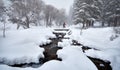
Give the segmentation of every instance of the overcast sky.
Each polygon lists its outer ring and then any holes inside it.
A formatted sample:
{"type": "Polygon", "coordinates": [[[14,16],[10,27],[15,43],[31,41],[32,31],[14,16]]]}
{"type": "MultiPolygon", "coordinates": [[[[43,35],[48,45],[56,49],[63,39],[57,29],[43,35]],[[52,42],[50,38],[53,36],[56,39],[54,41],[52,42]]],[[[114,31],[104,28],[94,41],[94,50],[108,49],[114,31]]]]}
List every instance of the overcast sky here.
{"type": "Polygon", "coordinates": [[[54,6],[59,9],[63,8],[66,9],[67,14],[68,13],[71,5],[73,4],[73,0],[43,0],[46,4],[50,4],[54,6]]]}

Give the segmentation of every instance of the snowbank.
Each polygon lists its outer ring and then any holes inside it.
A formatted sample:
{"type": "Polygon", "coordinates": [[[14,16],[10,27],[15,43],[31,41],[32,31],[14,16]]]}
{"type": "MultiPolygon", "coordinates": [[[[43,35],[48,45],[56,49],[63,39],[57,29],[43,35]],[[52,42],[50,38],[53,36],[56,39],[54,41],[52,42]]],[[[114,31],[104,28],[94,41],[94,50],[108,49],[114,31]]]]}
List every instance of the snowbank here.
{"type": "Polygon", "coordinates": [[[69,40],[65,40],[64,38],[63,42],[59,42],[59,46],[63,47],[63,49],[62,50],[58,50],[58,52],[57,53],[59,58],[62,58],[62,63],[68,67],[69,69],[70,70],[81,70],[79,69],[84,70],[97,70],[96,66],[89,60],[83,52],[81,47],[80,46],[76,47],[78,46],[71,46],[71,41],[69,40]]]}
{"type": "Polygon", "coordinates": [[[0,62],[11,65],[15,64],[26,63],[34,62],[37,63],[39,62],[39,58],[43,58],[44,57],[43,53],[44,49],[39,47],[39,45],[46,44],[52,42],[47,38],[54,37],[56,36],[52,34],[52,29],[48,28],[39,27],[35,28],[25,29],[21,30],[23,29],[19,30],[7,30],[6,34],[6,38],[3,38],[1,34],[0,35],[0,62]]]}
{"type": "Polygon", "coordinates": [[[71,47],[73,46],[69,47],[65,47],[61,50],[57,51],[59,52],[57,53],[59,58],[62,58],[62,63],[66,65],[69,69],[70,70],[81,70],[79,69],[84,70],[97,70],[96,66],[86,57],[87,56],[83,54],[82,49],[75,46],[71,47]]]}
{"type": "MultiPolygon", "coordinates": [[[[120,37],[117,38],[112,41],[110,41],[110,37],[112,36],[113,32],[111,28],[92,28],[84,30],[82,35],[80,35],[80,30],[76,25],[75,29],[74,27],[71,28],[72,32],[72,34],[68,40],[67,39],[63,39],[63,41],[58,43],[58,47],[59,46],[64,48],[60,50],[58,50],[57,54],[59,55],[57,56],[63,60],[61,61],[54,60],[44,63],[41,67],[37,68],[29,68],[31,67],[24,68],[10,67],[6,65],[0,65],[0,70],[81,70],[97,70],[96,66],[86,57],[86,55],[89,56],[102,59],[105,60],[109,60],[113,69],[114,70],[119,70],[120,68],[120,37]],[[82,51],[81,47],[79,46],[71,46],[72,41],[73,39],[76,40],[86,46],[87,46],[98,49],[100,50],[92,50],[92,49],[85,51],[85,55],[82,51]]],[[[4,62],[6,64],[10,64],[10,65],[14,64],[27,63],[33,62],[38,63],[39,60],[37,59],[45,57],[43,55],[43,53],[44,49],[39,47],[39,45],[50,43],[51,41],[47,39],[52,38],[56,36],[52,34],[53,29],[49,28],[39,27],[33,27],[29,29],[13,30],[15,29],[9,30],[7,30],[6,35],[7,35],[6,38],[2,38],[2,34],[0,34],[0,62],[4,62]]]]}
{"type": "Polygon", "coordinates": [[[67,40],[68,39],[63,39],[62,42],[58,42],[58,46],[61,47],[71,46],[72,42],[71,39],[67,40]]]}
{"type": "Polygon", "coordinates": [[[110,37],[112,36],[113,32],[112,28],[90,28],[82,31],[82,35],[80,35],[80,30],[78,29],[70,29],[72,30],[72,34],[70,38],[76,40],[81,43],[85,45],[93,48],[102,49],[113,48],[114,45],[114,48],[118,48],[120,44],[120,43],[118,45],[118,41],[119,43],[120,41],[120,40],[110,41],[110,37]]]}
{"type": "Polygon", "coordinates": [[[43,64],[39,69],[40,70],[81,70],[79,69],[84,70],[97,70],[96,66],[87,58],[85,54],[83,54],[81,47],[73,46],[71,46],[69,40],[63,40],[65,41],[60,43],[63,44],[60,46],[64,48],[62,49],[57,51],[57,53],[58,57],[62,59],[62,61],[59,61],[55,60],[49,61],[43,64]]]}
{"type": "Polygon", "coordinates": [[[86,50],[86,55],[89,56],[96,58],[101,58],[99,59],[107,60],[111,62],[111,67],[112,65],[113,70],[119,70],[120,68],[120,60],[119,62],[120,58],[120,37],[117,38],[112,41],[110,41],[110,38],[113,34],[113,29],[111,28],[90,28],[82,31],[82,35],[80,35],[80,29],[73,28],[71,29],[72,31],[72,36],[71,34],[70,38],[76,40],[80,43],[86,46],[90,46],[89,47],[98,49],[100,50],[95,50],[91,49],[87,51],[86,50]]]}
{"type": "Polygon", "coordinates": [[[101,50],[102,51],[93,50],[93,49],[85,51],[85,54],[88,56],[101,59],[105,61],[106,61],[106,60],[111,62],[111,67],[112,65],[113,70],[119,70],[120,68],[120,47],[119,49],[109,48],[111,49],[101,50]]]}
{"type": "Polygon", "coordinates": [[[36,70],[38,69],[30,68],[31,67],[25,68],[20,68],[14,67],[10,67],[6,65],[0,65],[0,70],[36,70]]]}
{"type": "Polygon", "coordinates": [[[48,62],[47,62],[42,66],[38,69],[41,70],[73,70],[71,69],[65,66],[67,65],[62,63],[62,62],[56,60],[52,60],[48,62]]]}

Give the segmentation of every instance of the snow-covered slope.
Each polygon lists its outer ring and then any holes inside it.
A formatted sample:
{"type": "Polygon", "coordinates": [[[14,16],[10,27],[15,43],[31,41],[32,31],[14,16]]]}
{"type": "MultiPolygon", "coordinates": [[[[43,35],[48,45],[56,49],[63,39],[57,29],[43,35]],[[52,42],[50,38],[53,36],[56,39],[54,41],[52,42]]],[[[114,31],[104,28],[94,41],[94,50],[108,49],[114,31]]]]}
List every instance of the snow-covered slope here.
{"type": "MultiPolygon", "coordinates": [[[[113,41],[110,41],[110,37],[111,37],[113,33],[112,28],[90,28],[82,31],[82,35],[80,35],[80,30],[78,29],[72,29],[72,34],[71,38],[78,41],[83,44],[87,46],[89,46],[95,48],[101,49],[105,49],[115,46],[113,47],[118,47],[118,44],[113,41]]],[[[117,42],[119,42],[118,40],[117,42]]]]}

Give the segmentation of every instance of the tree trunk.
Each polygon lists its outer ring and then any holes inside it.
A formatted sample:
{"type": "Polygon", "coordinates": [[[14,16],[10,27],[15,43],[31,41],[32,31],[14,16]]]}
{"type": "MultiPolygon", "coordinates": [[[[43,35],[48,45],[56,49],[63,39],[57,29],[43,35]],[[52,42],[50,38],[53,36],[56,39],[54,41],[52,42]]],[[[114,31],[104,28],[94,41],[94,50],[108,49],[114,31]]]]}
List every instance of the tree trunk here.
{"type": "Polygon", "coordinates": [[[83,27],[82,28],[86,27],[85,26],[85,22],[83,22],[83,27]]]}
{"type": "Polygon", "coordinates": [[[31,27],[29,27],[30,21],[29,23],[29,19],[26,15],[26,27],[29,28],[31,27]]]}
{"type": "Polygon", "coordinates": [[[49,17],[46,17],[46,27],[48,27],[49,23],[49,17]]]}
{"type": "Polygon", "coordinates": [[[20,26],[17,22],[17,30],[18,30],[20,26]]]}
{"type": "Polygon", "coordinates": [[[4,39],[6,37],[5,32],[5,21],[4,23],[3,34],[4,39]]]}
{"type": "Polygon", "coordinates": [[[49,25],[51,28],[52,24],[52,18],[50,17],[49,25]]]}
{"type": "Polygon", "coordinates": [[[117,17],[115,15],[114,25],[116,28],[117,24],[117,17]]]}
{"type": "Polygon", "coordinates": [[[102,21],[102,27],[104,27],[104,21],[102,21]]]}
{"type": "Polygon", "coordinates": [[[112,26],[111,25],[111,22],[108,22],[108,27],[112,26]]]}

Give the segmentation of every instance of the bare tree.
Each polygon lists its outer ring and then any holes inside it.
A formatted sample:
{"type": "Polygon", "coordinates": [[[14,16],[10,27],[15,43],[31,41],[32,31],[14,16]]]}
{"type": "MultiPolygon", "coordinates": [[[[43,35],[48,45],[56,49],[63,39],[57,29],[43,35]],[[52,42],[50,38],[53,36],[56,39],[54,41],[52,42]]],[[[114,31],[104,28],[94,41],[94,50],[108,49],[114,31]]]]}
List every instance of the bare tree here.
{"type": "Polygon", "coordinates": [[[11,9],[12,9],[11,13],[12,11],[11,17],[11,21],[15,23],[17,23],[17,29],[21,26],[23,26],[25,28],[29,28],[31,23],[35,25],[40,25],[40,21],[44,20],[47,28],[47,26],[52,26],[54,21],[55,22],[57,23],[55,24],[60,24],[60,25],[67,19],[65,19],[66,17],[65,12],[64,10],[60,10],[51,5],[45,5],[45,3],[41,0],[11,0],[12,4],[11,9]]]}
{"type": "Polygon", "coordinates": [[[12,1],[13,3],[11,7],[12,7],[12,10],[13,14],[12,14],[14,19],[18,20],[17,21],[18,28],[17,26],[18,29],[20,25],[21,27],[21,25],[25,28],[30,28],[30,23],[34,23],[38,21],[43,7],[43,3],[44,5],[43,1],[39,0],[16,0],[12,1]]]}
{"type": "Polygon", "coordinates": [[[7,36],[5,34],[6,29],[5,18],[5,7],[3,1],[4,0],[0,0],[0,21],[3,22],[3,37],[7,36]]]}
{"type": "Polygon", "coordinates": [[[54,17],[53,11],[54,13],[54,7],[51,5],[46,5],[44,11],[45,18],[46,26],[47,28],[47,26],[51,26],[52,25],[53,15],[54,17]]]}

